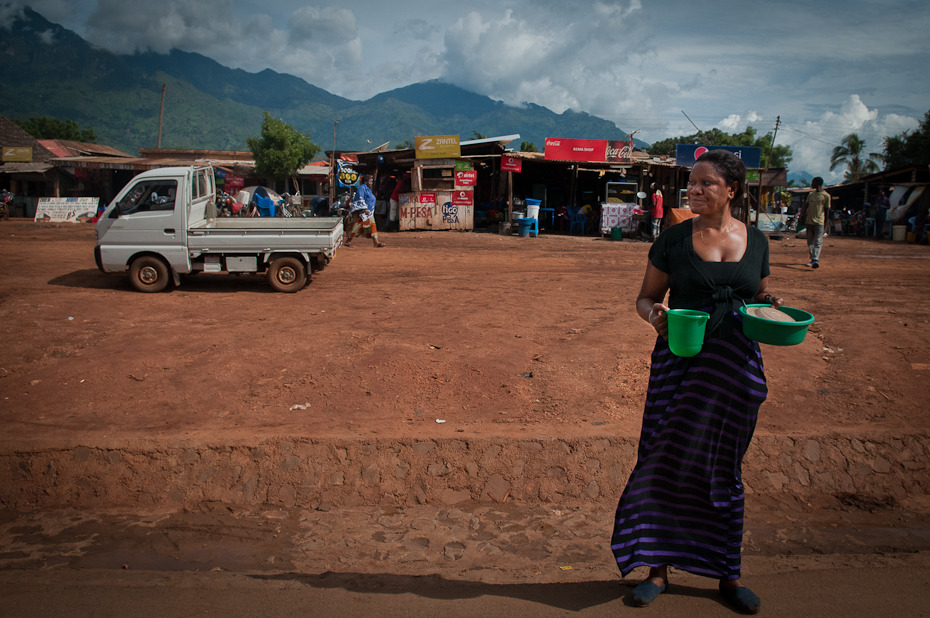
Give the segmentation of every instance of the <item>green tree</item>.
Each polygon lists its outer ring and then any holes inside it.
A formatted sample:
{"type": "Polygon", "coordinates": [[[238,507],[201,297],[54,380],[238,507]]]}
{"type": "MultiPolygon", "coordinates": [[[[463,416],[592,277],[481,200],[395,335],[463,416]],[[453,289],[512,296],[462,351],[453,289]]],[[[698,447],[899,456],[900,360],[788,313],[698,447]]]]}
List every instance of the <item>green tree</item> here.
{"type": "Polygon", "coordinates": [[[487,138],[487,136],[477,131],[473,130],[472,135],[473,133],[473,139],[478,140],[487,138]]]}
{"type": "Polygon", "coordinates": [[[539,152],[537,148],[533,142],[527,141],[523,141],[520,148],[520,152],[539,152]]]}
{"type": "Polygon", "coordinates": [[[414,144],[408,140],[395,144],[394,149],[401,150],[414,149],[414,144]]]}
{"type": "Polygon", "coordinates": [[[897,136],[885,137],[883,158],[886,170],[891,170],[912,165],[930,165],[930,111],[928,111],[917,129],[911,132],[906,131],[897,136]]]}
{"type": "Polygon", "coordinates": [[[92,129],[81,129],[75,121],[43,116],[39,117],[31,117],[25,121],[13,120],[35,139],[59,139],[90,143],[96,143],[97,137],[92,129]]]}
{"type": "Polygon", "coordinates": [[[248,137],[246,142],[254,157],[256,172],[263,178],[273,180],[282,179],[294,176],[298,170],[311,161],[321,149],[319,145],[314,144],[307,133],[298,131],[283,121],[275,119],[266,111],[264,115],[260,137],[248,137]]]}
{"type": "Polygon", "coordinates": [[[659,155],[674,154],[676,144],[696,144],[741,147],[759,147],[761,151],[761,160],[763,164],[768,161],[768,168],[787,168],[793,157],[790,146],[784,145],[772,145],[773,136],[771,132],[763,136],[757,136],[757,131],[751,126],[747,126],[742,133],[729,134],[716,128],[706,131],[699,131],[695,134],[662,140],[654,143],[647,150],[648,154],[659,155]]]}
{"type": "Polygon", "coordinates": [[[868,174],[878,172],[880,168],[879,163],[882,155],[878,153],[866,153],[866,143],[857,134],[853,133],[844,137],[841,144],[832,150],[830,172],[845,164],[844,180],[848,182],[856,180],[868,174]]]}

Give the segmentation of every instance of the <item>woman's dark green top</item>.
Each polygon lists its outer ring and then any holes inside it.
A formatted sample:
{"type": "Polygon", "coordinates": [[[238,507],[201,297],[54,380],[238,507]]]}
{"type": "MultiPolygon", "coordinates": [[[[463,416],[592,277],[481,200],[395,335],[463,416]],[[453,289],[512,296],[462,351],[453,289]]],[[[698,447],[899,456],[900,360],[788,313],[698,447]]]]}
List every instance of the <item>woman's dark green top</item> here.
{"type": "Polygon", "coordinates": [[[712,332],[744,302],[753,303],[762,278],[769,276],[769,250],[767,237],[756,228],[747,226],[747,247],[739,262],[706,262],[695,252],[693,244],[693,218],[666,229],[654,243],[649,252],[649,260],[655,268],[669,275],[669,308],[710,310],[711,316],[707,326],[707,332],[712,332]]]}

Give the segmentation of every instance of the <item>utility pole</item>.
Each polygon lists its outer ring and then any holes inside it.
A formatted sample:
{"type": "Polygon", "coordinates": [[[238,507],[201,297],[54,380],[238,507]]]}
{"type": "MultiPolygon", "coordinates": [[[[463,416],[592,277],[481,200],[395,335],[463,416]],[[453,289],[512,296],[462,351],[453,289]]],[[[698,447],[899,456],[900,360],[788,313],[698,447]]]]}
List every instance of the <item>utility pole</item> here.
{"type": "Polygon", "coordinates": [[[163,114],[165,98],[166,84],[163,83],[163,87],[162,91],[160,109],[158,128],[157,145],[157,149],[161,149],[162,126],[163,118],[163,114]]]}
{"type": "Polygon", "coordinates": [[[336,128],[338,124],[338,121],[334,121],[333,134],[333,146],[330,161],[330,183],[329,198],[330,208],[332,209],[334,205],[334,196],[336,179],[335,160],[336,138],[336,128]]]}
{"type": "Polygon", "coordinates": [[[633,138],[635,134],[641,130],[635,130],[628,134],[629,142],[630,163],[632,164],[633,160],[633,138]]]}
{"type": "Polygon", "coordinates": [[[774,130],[772,138],[770,145],[770,150],[767,157],[766,162],[765,169],[768,169],[768,165],[770,161],[771,156],[774,145],[775,137],[780,124],[780,116],[777,116],[774,130]]]}

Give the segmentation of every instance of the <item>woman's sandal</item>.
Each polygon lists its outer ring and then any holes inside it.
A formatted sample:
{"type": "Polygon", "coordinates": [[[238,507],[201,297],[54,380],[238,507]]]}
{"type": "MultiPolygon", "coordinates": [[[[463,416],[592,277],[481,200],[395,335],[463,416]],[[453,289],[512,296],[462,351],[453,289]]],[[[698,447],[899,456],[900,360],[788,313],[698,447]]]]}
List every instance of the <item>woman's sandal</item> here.
{"type": "Polygon", "coordinates": [[[667,590],[668,584],[666,583],[661,586],[658,586],[647,579],[635,587],[632,593],[632,604],[636,607],[645,607],[652,603],[660,594],[667,590]]]}
{"type": "Polygon", "coordinates": [[[742,586],[732,587],[726,586],[721,582],[719,586],[720,593],[729,604],[738,611],[745,614],[757,614],[761,608],[761,600],[749,588],[742,586]]]}
{"type": "Polygon", "coordinates": [[[385,243],[379,241],[373,246],[380,248],[380,247],[384,247],[386,246],[385,243]]]}

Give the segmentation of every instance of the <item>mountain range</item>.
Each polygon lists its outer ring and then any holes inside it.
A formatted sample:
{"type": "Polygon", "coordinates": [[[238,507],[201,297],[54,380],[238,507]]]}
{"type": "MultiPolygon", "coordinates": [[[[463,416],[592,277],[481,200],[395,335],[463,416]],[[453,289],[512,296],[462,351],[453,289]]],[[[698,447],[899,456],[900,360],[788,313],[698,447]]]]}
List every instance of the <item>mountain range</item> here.
{"type": "MultiPolygon", "coordinates": [[[[246,137],[259,135],[264,111],[309,134],[312,141],[326,150],[332,148],[335,122],[337,149],[366,150],[386,142],[393,147],[421,135],[460,135],[463,141],[480,135],[490,137],[519,134],[513,148],[528,140],[542,152],[546,137],[622,140],[628,135],[614,123],[583,112],[569,110],[559,114],[539,105],[512,106],[434,79],[385,92],[362,102],[343,98],[294,76],[267,69],[257,73],[228,68],[202,55],[174,49],[169,54],[143,53],[120,55],[93,46],[76,34],[28,8],[0,34],[0,115],[17,120],[45,116],[74,121],[83,129],[93,129],[99,142],[132,153],[157,146],[162,92],[165,96],[161,137],[162,148],[247,150],[246,137]]],[[[637,140],[638,148],[649,145],[637,140]]]]}

